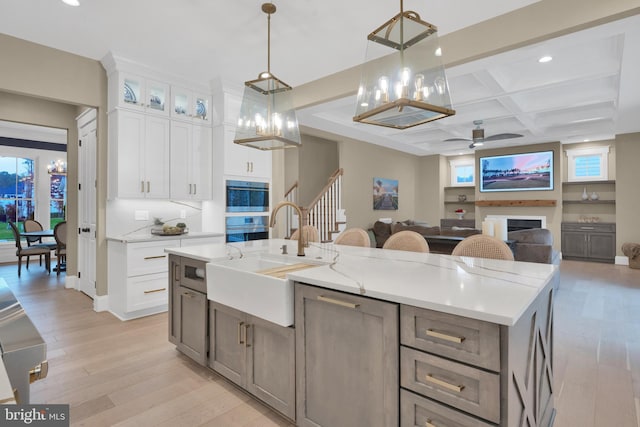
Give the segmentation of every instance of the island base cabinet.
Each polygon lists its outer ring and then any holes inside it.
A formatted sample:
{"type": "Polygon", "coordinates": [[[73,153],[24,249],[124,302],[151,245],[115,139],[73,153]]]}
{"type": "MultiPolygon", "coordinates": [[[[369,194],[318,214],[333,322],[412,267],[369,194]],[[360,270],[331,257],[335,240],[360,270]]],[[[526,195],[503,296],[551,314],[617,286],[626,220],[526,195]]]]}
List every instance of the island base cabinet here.
{"type": "Polygon", "coordinates": [[[403,389],[400,390],[401,409],[401,427],[437,427],[441,426],[454,427],[494,427],[494,424],[490,424],[481,420],[446,406],[403,389]]]}
{"type": "Polygon", "coordinates": [[[224,305],[209,301],[210,333],[209,367],[251,393],[273,408],[295,421],[295,333],[293,328],[280,326],[224,305]]]}
{"type": "Polygon", "coordinates": [[[348,427],[356,426],[381,427],[399,426],[398,362],[399,358],[398,305],[345,293],[337,292],[296,283],[295,292],[297,422],[299,426],[348,427]]]}
{"type": "Polygon", "coordinates": [[[169,255],[169,283],[170,287],[169,304],[169,341],[177,346],[178,350],[198,363],[203,366],[207,366],[208,338],[207,320],[208,308],[208,301],[206,293],[206,283],[204,277],[196,275],[196,270],[204,271],[205,267],[204,262],[181,257],[174,255],[169,255]]]}
{"type": "Polygon", "coordinates": [[[206,294],[199,293],[183,286],[179,286],[173,289],[172,303],[175,304],[171,313],[177,321],[174,324],[177,330],[177,337],[175,344],[180,351],[201,365],[206,366],[207,354],[207,306],[208,302],[206,294]]]}

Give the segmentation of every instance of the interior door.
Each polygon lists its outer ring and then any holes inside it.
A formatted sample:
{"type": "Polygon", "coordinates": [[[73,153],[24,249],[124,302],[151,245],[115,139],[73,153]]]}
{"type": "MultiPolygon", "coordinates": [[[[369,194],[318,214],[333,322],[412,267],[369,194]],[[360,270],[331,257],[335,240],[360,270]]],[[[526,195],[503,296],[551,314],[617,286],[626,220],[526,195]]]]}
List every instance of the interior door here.
{"type": "Polygon", "coordinates": [[[80,139],[78,157],[78,179],[79,183],[78,192],[78,204],[79,208],[78,217],[78,289],[92,298],[95,296],[96,276],[96,154],[97,148],[96,125],[96,118],[95,109],[78,118],[78,133],[80,139]]]}

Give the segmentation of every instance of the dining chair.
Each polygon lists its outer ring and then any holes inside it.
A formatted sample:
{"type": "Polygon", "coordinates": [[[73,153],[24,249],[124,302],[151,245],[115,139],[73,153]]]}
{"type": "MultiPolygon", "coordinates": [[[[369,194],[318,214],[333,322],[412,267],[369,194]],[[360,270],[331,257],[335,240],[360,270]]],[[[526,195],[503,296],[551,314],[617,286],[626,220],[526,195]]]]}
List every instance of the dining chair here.
{"type": "MultiPolygon", "coordinates": [[[[318,231],[314,226],[310,225],[304,225],[303,230],[306,243],[313,242],[319,242],[319,235],[318,231]]],[[[298,228],[290,237],[290,240],[298,240],[300,233],[298,228]]]]}
{"type": "Polygon", "coordinates": [[[350,228],[345,230],[335,239],[334,244],[339,245],[355,246],[366,247],[370,247],[371,243],[369,235],[366,231],[360,228],[350,228]]]}
{"type": "Polygon", "coordinates": [[[59,275],[62,269],[62,265],[66,263],[66,253],[67,231],[67,223],[68,222],[64,221],[57,224],[54,228],[54,237],[56,242],[56,246],[55,253],[57,259],[56,274],[59,275]]]}
{"type": "MultiPolygon", "coordinates": [[[[25,232],[43,231],[43,226],[38,221],[31,219],[27,219],[23,221],[23,228],[25,232]]],[[[41,237],[29,236],[24,236],[28,247],[35,243],[39,244],[43,244],[49,247],[51,250],[55,250],[56,246],[55,241],[54,243],[44,242],[44,244],[41,237]]],[[[42,253],[39,257],[39,265],[42,266],[42,253]]],[[[27,257],[26,267],[29,267],[30,256],[27,257]]]]}
{"type": "MultiPolygon", "coordinates": [[[[50,261],[51,251],[50,247],[44,244],[35,244],[30,246],[24,247],[22,245],[20,232],[17,226],[13,222],[9,221],[16,243],[16,255],[18,258],[18,277],[21,277],[21,272],[22,258],[31,256],[36,255],[44,255],[45,259],[45,268],[50,274],[50,261]]],[[[27,262],[27,269],[28,267],[28,260],[27,262]]]]}
{"type": "Polygon", "coordinates": [[[416,232],[407,230],[403,230],[392,234],[385,242],[382,248],[388,249],[417,252],[427,253],[429,252],[429,248],[428,244],[423,236],[416,232]]]}
{"type": "Polygon", "coordinates": [[[452,255],[504,260],[514,260],[513,252],[505,242],[495,237],[481,234],[477,234],[465,238],[459,243],[455,247],[452,252],[452,255]]]}

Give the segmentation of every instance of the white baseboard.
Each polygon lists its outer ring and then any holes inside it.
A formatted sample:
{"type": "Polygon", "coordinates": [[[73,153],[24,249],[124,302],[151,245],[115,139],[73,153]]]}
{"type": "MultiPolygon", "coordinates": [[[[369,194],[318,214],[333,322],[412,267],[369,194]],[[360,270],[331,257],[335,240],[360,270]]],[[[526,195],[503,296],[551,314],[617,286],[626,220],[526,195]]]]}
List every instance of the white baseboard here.
{"type": "Polygon", "coordinates": [[[93,300],[94,302],[94,311],[98,312],[107,311],[109,310],[109,299],[108,295],[105,295],[101,296],[94,296],[93,300]]]}
{"type": "Polygon", "coordinates": [[[616,256],[615,259],[615,264],[618,265],[629,265],[629,260],[627,256],[616,256]]]}
{"type": "Polygon", "coordinates": [[[78,289],[78,280],[77,276],[71,276],[67,275],[65,281],[65,288],[68,289],[78,289]]]}

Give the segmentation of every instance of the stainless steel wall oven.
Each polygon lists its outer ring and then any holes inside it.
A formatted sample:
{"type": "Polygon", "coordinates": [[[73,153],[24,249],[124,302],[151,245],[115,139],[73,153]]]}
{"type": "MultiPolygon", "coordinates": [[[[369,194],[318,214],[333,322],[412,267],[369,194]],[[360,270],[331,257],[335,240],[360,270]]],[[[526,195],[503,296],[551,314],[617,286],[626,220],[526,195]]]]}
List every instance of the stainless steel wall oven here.
{"type": "Polygon", "coordinates": [[[226,212],[230,213],[247,212],[269,212],[269,182],[263,182],[230,180],[226,180],[226,212]]]}

